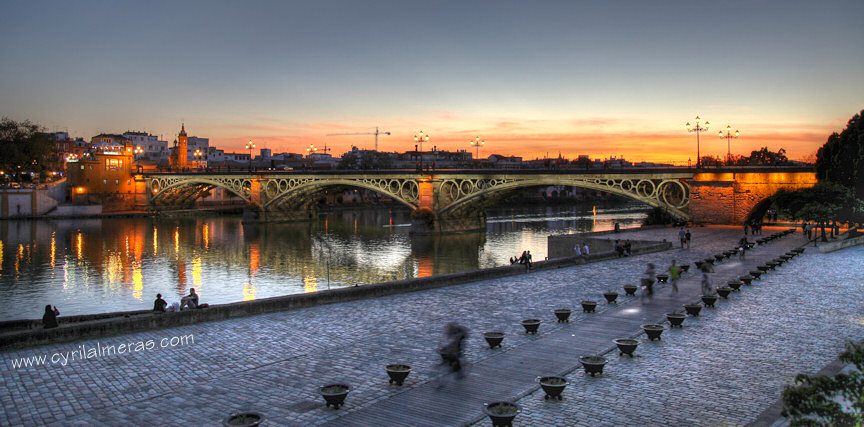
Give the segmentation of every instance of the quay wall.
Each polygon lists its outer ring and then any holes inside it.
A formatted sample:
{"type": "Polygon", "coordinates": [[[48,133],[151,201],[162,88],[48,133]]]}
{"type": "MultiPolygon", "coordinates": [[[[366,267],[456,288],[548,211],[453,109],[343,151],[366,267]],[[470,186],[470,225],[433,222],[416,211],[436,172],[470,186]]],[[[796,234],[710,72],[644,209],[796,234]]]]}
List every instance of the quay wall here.
{"type": "MultiPolygon", "coordinates": [[[[342,288],[308,293],[266,298],[251,301],[212,305],[208,308],[188,310],[177,313],[155,313],[148,311],[137,311],[76,316],[59,317],[60,327],[51,329],[41,329],[41,320],[33,319],[0,322],[0,351],[18,348],[24,348],[51,343],[69,342],[87,339],[102,338],[139,331],[168,328],[198,323],[302,308],[378,297],[423,290],[494,278],[524,274],[528,274],[524,265],[517,264],[493,268],[342,288]]],[[[607,251],[586,256],[558,258],[535,262],[533,270],[551,269],[617,258],[617,253],[607,251]]],[[[668,242],[656,243],[633,248],[634,255],[669,250],[672,245],[668,242]]]]}
{"type": "Polygon", "coordinates": [[[858,245],[864,244],[864,236],[861,236],[852,238],[824,243],[819,246],[820,252],[824,253],[833,252],[842,249],[858,245]]]}
{"type": "Polygon", "coordinates": [[[690,186],[690,208],[692,220],[697,223],[740,225],[758,210],[767,209],[762,203],[781,189],[793,190],[812,187],[817,183],[816,172],[801,171],[743,172],[698,173],[688,182],[690,186]]]}

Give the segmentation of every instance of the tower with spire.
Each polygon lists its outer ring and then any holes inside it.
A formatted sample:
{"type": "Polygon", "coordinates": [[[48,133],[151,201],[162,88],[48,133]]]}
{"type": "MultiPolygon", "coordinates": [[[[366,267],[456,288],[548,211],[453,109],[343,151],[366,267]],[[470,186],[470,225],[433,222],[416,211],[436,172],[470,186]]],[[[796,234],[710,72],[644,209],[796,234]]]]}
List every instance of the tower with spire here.
{"type": "Polygon", "coordinates": [[[171,169],[182,170],[188,167],[188,138],[185,129],[185,122],[181,126],[181,130],[177,138],[174,142],[174,146],[170,155],[169,161],[171,169]]]}

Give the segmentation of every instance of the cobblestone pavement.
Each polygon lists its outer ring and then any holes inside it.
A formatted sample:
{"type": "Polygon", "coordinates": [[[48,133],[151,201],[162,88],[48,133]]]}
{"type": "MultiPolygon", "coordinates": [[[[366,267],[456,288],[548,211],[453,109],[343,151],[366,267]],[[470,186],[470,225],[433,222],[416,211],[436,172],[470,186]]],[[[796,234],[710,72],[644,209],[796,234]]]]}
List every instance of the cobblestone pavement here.
{"type": "Polygon", "coordinates": [[[575,371],[568,376],[571,383],[562,402],[544,401],[542,390],[517,401],[524,410],[514,425],[582,425],[591,426],[644,424],[649,425],[739,425],[747,423],[778,399],[783,388],[799,373],[813,374],[836,358],[847,339],[858,341],[864,336],[864,301],[860,298],[864,290],[864,246],[844,251],[822,255],[812,249],[805,255],[788,263],[719,305],[717,309],[704,309],[700,318],[688,318],[683,329],[665,331],[663,341],[647,342],[643,336],[635,358],[620,357],[616,352],[607,354],[608,363],[602,377],[586,377],[583,372],[575,371]]]}
{"type": "MultiPolygon", "coordinates": [[[[266,425],[307,425],[322,424],[429,381],[438,375],[436,347],[446,321],[457,320],[474,332],[467,345],[467,360],[477,363],[494,356],[479,334],[498,329],[508,334],[504,344],[515,347],[539,338],[525,336],[518,321],[532,316],[550,321],[542,326],[546,332],[558,329],[550,312],[557,307],[577,307],[582,299],[602,300],[601,292],[637,282],[648,261],[664,268],[674,258],[688,263],[731,247],[740,234],[739,228],[693,228],[693,247],[392,296],[134,334],[0,353],[0,395],[3,425],[106,425],[159,424],[216,425],[229,413],[248,409],[266,414],[266,425]],[[36,367],[12,368],[12,359],[69,352],[84,346],[115,345],[152,340],[158,344],[151,350],[36,367]],[[325,408],[316,388],[330,381],[346,381],[353,386],[345,407],[339,411],[325,408]],[[402,388],[387,385],[384,363],[408,363],[415,368],[402,388]],[[160,339],[193,334],[194,344],[160,349],[160,339]]],[[[611,358],[603,377],[585,378],[574,371],[563,402],[547,403],[536,392],[519,401],[525,410],[516,420],[520,425],[685,424],[743,424],[776,400],[783,385],[800,372],[814,372],[835,358],[842,349],[844,338],[864,338],[862,294],[864,249],[856,248],[823,255],[811,250],[767,278],[697,319],[688,319],[684,330],[666,331],[663,341],[640,344],[635,360],[611,358]]],[[[622,238],[677,240],[675,229],[620,233],[622,238]]],[[[586,315],[574,311],[575,322],[586,315]]]]}

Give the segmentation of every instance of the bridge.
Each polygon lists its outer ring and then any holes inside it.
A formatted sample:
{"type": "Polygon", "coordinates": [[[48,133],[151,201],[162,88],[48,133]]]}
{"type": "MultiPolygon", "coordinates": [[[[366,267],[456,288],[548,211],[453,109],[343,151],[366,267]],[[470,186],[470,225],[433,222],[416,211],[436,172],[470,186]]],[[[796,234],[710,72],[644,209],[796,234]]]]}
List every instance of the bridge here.
{"type": "Polygon", "coordinates": [[[140,174],[145,182],[148,207],[160,211],[194,208],[197,200],[209,194],[212,189],[220,187],[240,198],[246,203],[246,221],[290,221],[316,219],[318,202],[329,191],[361,188],[375,191],[412,210],[412,229],[419,233],[439,233],[465,231],[485,228],[485,209],[529,187],[568,186],[608,192],[663,209],[676,218],[702,223],[723,224],[739,224],[751,216],[760,217],[768,207],[765,200],[780,189],[795,189],[813,186],[816,182],[815,171],[806,167],[729,167],[713,169],[677,168],[658,168],[534,170],[487,170],[483,169],[428,171],[391,170],[365,171],[275,171],[219,173],[208,172],[152,173],[140,174]]]}

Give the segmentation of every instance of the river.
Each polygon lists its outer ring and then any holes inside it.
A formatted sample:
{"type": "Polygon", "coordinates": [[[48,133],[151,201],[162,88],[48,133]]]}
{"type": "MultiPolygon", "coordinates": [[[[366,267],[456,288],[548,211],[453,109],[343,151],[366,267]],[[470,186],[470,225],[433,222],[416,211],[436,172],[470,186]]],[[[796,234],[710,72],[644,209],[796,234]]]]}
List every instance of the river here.
{"type": "Polygon", "coordinates": [[[202,303],[223,303],[425,276],[505,265],[524,250],[530,250],[535,261],[545,258],[547,236],[610,229],[619,221],[623,229],[639,226],[649,210],[644,205],[620,203],[602,207],[585,204],[513,207],[488,210],[486,231],[437,236],[411,236],[408,210],[362,209],[325,214],[315,222],[243,225],[239,216],[202,215],[198,216],[0,222],[0,320],[41,317],[46,304],[56,305],[63,315],[149,309],[158,292],[171,304],[194,287],[202,303]]]}

